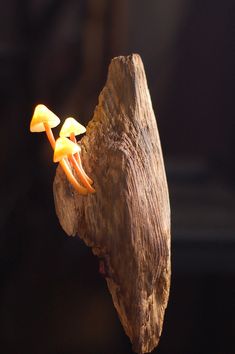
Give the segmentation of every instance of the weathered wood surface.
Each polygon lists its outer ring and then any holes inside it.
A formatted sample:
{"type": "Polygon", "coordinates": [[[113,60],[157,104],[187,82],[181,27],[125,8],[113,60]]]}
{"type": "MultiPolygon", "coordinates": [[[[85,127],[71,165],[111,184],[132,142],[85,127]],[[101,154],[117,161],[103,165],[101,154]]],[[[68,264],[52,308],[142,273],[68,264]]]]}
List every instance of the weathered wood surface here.
{"type": "Polygon", "coordinates": [[[161,334],[165,309],[168,301],[170,281],[170,211],[167,185],[158,131],[145,76],[144,68],[141,59],[137,54],[126,57],[118,57],[113,59],[110,65],[106,84],[99,97],[99,102],[95,110],[93,118],[88,125],[86,136],[81,140],[83,165],[86,171],[93,178],[96,194],[85,196],[78,195],[68,183],[64,174],[58,166],[54,184],[54,194],[56,211],[62,226],[68,235],[79,235],[89,247],[92,247],[93,253],[103,260],[105,267],[107,284],[120,319],[126,333],[132,342],[133,350],[139,353],[151,352],[156,346],[161,334]]]}

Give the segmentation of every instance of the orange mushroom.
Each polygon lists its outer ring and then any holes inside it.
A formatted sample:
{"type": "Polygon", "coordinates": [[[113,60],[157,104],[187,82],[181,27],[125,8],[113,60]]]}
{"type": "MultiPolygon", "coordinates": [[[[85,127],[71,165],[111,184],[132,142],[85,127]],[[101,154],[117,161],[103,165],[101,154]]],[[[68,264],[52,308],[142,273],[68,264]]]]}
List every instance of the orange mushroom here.
{"type": "MultiPolygon", "coordinates": [[[[51,111],[43,104],[40,104],[36,106],[30,125],[30,132],[41,132],[45,131],[47,135],[49,141],[53,149],[55,149],[55,139],[51,129],[55,127],[60,123],[60,119],[51,111]]],[[[63,159],[61,159],[60,164],[70,182],[79,193],[85,195],[87,194],[87,189],[80,185],[76,179],[73,175],[67,162],[63,159]]],[[[78,145],[74,144],[78,149],[76,152],[79,151],[78,145]]]]}
{"type": "MultiPolygon", "coordinates": [[[[86,128],[78,122],[74,119],[75,118],[70,117],[65,120],[65,121],[60,131],[60,137],[69,137],[71,141],[72,141],[77,144],[76,136],[82,134],[86,132],[86,128]]],[[[80,159],[80,154],[79,152],[74,155],[74,156],[77,162],[76,166],[73,161],[71,161],[73,164],[78,175],[82,182],[83,179],[85,183],[85,184],[89,191],[94,192],[94,189],[90,186],[93,182],[91,178],[86,174],[82,166],[81,157],[80,159]],[[89,187],[87,183],[87,181],[89,183],[89,187]]]]}
{"type": "Polygon", "coordinates": [[[44,105],[40,104],[36,106],[30,125],[30,131],[33,132],[41,132],[45,131],[47,135],[49,141],[53,149],[54,149],[55,143],[55,139],[51,129],[59,125],[60,121],[60,119],[51,111],[44,105]]]}
{"type": "Polygon", "coordinates": [[[66,138],[58,138],[55,143],[54,155],[53,160],[55,162],[59,162],[63,169],[69,181],[78,192],[79,193],[85,195],[87,194],[87,189],[80,185],[72,173],[67,162],[66,162],[65,158],[69,157],[73,159],[74,159],[74,154],[79,151],[80,147],[76,144],[66,138]]]}
{"type": "Polygon", "coordinates": [[[75,136],[80,135],[86,132],[86,128],[81,124],[71,117],[68,117],[63,124],[63,125],[60,131],[60,137],[70,137],[71,140],[76,140],[75,136]]]}

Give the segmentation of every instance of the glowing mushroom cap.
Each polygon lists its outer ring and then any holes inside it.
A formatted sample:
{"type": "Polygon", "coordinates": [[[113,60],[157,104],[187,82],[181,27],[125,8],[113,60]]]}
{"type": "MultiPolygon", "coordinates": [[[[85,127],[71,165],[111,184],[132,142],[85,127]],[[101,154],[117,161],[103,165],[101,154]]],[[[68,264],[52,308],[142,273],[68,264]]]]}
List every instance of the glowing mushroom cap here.
{"type": "Polygon", "coordinates": [[[51,111],[44,105],[40,104],[36,106],[30,125],[30,131],[33,132],[41,132],[45,131],[45,128],[44,123],[48,124],[50,128],[53,128],[60,124],[60,119],[51,111]]]}
{"type": "Polygon", "coordinates": [[[86,132],[86,128],[81,124],[71,117],[70,117],[66,119],[60,131],[60,137],[70,137],[70,133],[74,133],[75,136],[78,135],[82,134],[86,132]]]}
{"type": "Polygon", "coordinates": [[[76,153],[81,151],[80,147],[76,144],[72,142],[72,141],[65,137],[61,137],[57,139],[55,145],[53,161],[55,162],[59,162],[60,161],[64,158],[68,157],[68,155],[72,155],[76,153]]]}

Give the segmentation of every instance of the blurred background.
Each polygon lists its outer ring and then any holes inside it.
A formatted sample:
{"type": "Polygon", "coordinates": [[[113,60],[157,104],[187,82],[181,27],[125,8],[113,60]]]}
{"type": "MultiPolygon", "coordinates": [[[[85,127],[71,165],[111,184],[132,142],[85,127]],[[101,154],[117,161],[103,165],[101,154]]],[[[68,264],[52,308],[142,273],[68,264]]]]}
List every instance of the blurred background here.
{"type": "Polygon", "coordinates": [[[154,354],[234,354],[235,246],[235,176],[234,159],[235,147],[232,105],[232,71],[234,64],[231,54],[233,0],[203,0],[69,0],[2,0],[0,4],[0,85],[1,161],[0,262],[0,352],[6,354],[132,354],[130,343],[119,322],[104,280],[98,273],[98,261],[79,238],[68,238],[59,225],[54,208],[52,186],[56,166],[51,162],[52,153],[45,136],[29,133],[29,123],[36,103],[44,103],[62,118],[73,115],[85,125],[91,119],[100,91],[105,83],[109,62],[113,56],[139,53],[143,60],[162,142],[170,193],[172,212],[172,287],[160,343],[154,354]]]}

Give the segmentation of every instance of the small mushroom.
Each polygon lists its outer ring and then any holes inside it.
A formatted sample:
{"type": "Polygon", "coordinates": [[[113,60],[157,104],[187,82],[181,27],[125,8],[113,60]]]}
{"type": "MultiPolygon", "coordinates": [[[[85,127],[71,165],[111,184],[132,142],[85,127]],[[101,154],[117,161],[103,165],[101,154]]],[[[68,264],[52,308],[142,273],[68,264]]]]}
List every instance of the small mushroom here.
{"type": "MultiPolygon", "coordinates": [[[[82,134],[86,132],[86,128],[78,122],[74,119],[75,118],[70,117],[65,120],[65,121],[60,131],[60,137],[69,137],[71,141],[72,141],[77,144],[76,136],[82,134]]],[[[88,188],[88,190],[93,193],[95,190],[90,186],[93,182],[91,178],[86,174],[82,166],[81,157],[80,159],[80,154],[79,152],[74,155],[77,163],[75,166],[75,162],[71,161],[73,164],[75,169],[78,174],[79,178],[85,183],[81,182],[88,188]]]]}
{"type": "Polygon", "coordinates": [[[70,137],[71,140],[76,140],[75,136],[80,135],[86,132],[86,128],[72,117],[68,117],[63,124],[63,125],[60,131],[60,137],[70,137]]]}
{"type": "Polygon", "coordinates": [[[76,179],[73,175],[71,170],[70,169],[68,164],[65,159],[66,158],[74,159],[73,155],[77,152],[79,152],[80,148],[79,146],[68,139],[66,138],[58,138],[55,143],[54,154],[53,161],[55,162],[59,162],[65,173],[69,181],[78,192],[79,193],[85,195],[87,194],[87,189],[80,185],[76,179]]]}
{"type": "Polygon", "coordinates": [[[53,149],[54,149],[55,145],[55,139],[51,129],[59,125],[60,121],[60,119],[51,111],[44,105],[42,104],[38,104],[35,109],[34,112],[30,125],[30,131],[33,132],[41,132],[45,131],[49,141],[53,149]]]}
{"type": "MultiPolygon", "coordinates": [[[[47,135],[49,141],[53,149],[55,149],[55,139],[53,133],[51,129],[55,127],[60,124],[60,119],[51,111],[43,104],[38,104],[35,109],[33,116],[31,120],[30,127],[30,132],[41,132],[45,131],[47,135]]],[[[63,158],[60,162],[60,164],[70,182],[79,193],[85,195],[87,194],[87,189],[80,185],[74,176],[73,176],[68,164],[63,158]]],[[[79,147],[76,145],[78,148],[79,151],[79,147]]]]}

